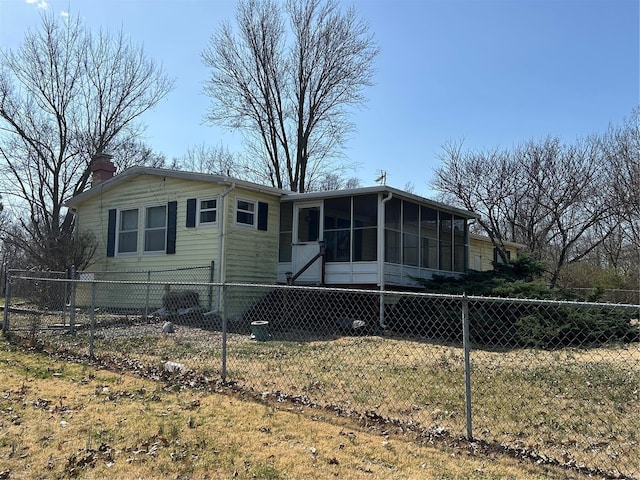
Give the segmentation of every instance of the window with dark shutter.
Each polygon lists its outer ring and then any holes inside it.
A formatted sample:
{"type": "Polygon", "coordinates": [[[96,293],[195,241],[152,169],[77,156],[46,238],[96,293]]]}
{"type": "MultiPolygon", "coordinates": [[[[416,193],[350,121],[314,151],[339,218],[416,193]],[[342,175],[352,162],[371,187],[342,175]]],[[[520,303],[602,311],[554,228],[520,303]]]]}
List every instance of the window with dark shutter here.
{"type": "Polygon", "coordinates": [[[192,228],[196,226],[196,213],[197,201],[194,197],[193,199],[187,199],[186,226],[188,228],[192,228]]]}
{"type": "Polygon", "coordinates": [[[167,203],[167,229],[166,252],[168,254],[175,254],[176,252],[177,219],[177,201],[172,201],[167,203]]]}
{"type": "Polygon", "coordinates": [[[108,221],[107,244],[107,257],[114,257],[115,255],[116,226],[117,213],[117,209],[110,209],[108,212],[108,221]]]}
{"type": "Polygon", "coordinates": [[[258,222],[257,226],[258,230],[267,231],[268,227],[268,204],[263,202],[258,202],[258,222]]]}

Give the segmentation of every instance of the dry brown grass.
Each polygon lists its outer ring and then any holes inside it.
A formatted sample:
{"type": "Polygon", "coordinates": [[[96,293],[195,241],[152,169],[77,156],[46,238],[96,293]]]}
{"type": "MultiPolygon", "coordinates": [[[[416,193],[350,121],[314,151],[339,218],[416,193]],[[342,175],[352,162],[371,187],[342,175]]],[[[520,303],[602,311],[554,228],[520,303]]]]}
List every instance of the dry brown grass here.
{"type": "MultiPolygon", "coordinates": [[[[494,351],[472,349],[471,355],[474,437],[519,448],[526,448],[561,461],[640,477],[640,415],[640,345],[636,343],[595,349],[567,349],[552,351],[525,349],[494,351]]],[[[246,335],[229,333],[227,367],[228,379],[256,392],[279,392],[304,398],[315,404],[360,412],[374,411],[378,415],[430,429],[443,429],[454,437],[465,433],[463,356],[460,348],[406,338],[317,336],[308,342],[309,332],[302,332],[291,340],[253,341],[246,335]]],[[[106,326],[96,331],[95,353],[103,357],[122,356],[159,367],[166,360],[176,361],[211,378],[221,378],[221,332],[180,326],[174,335],[161,335],[159,324],[131,323],[127,325],[106,326]]],[[[88,331],[85,327],[74,336],[49,331],[37,333],[38,339],[84,355],[88,352],[88,331]]]]}
{"type": "Polygon", "coordinates": [[[270,405],[244,400],[236,395],[226,395],[179,389],[136,377],[53,359],[38,354],[22,352],[2,342],[0,352],[0,478],[22,479],[69,478],[190,478],[327,479],[331,478],[368,479],[502,479],[582,478],[572,472],[517,461],[502,455],[474,455],[468,451],[421,445],[409,434],[383,434],[348,419],[333,417],[322,411],[296,407],[290,404],[270,405]]]}

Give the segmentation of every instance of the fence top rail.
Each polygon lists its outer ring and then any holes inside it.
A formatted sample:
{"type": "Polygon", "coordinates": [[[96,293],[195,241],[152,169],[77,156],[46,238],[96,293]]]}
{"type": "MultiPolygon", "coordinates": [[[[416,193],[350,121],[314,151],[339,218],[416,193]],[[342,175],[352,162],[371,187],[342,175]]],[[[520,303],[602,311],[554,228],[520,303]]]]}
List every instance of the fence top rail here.
{"type": "MultiPolygon", "coordinates": [[[[197,270],[210,270],[212,265],[201,265],[199,266],[191,266],[174,268],[160,269],[119,270],[81,271],[77,271],[75,275],[90,274],[133,274],[164,273],[197,270]]],[[[29,276],[25,278],[44,278],[48,279],[51,277],[42,277],[43,274],[48,275],[68,275],[69,271],[47,271],[23,269],[6,269],[7,272],[10,276],[23,278],[25,277],[20,277],[20,274],[29,275],[39,275],[37,276],[29,276]]]]}
{"type": "Polygon", "coordinates": [[[78,279],[22,276],[13,275],[12,279],[48,282],[65,282],[79,284],[145,285],[170,285],[174,287],[180,286],[219,287],[257,288],[264,289],[307,291],[342,293],[349,292],[370,295],[383,295],[387,297],[404,297],[427,298],[484,303],[508,303],[532,305],[539,305],[564,307],[571,306],[593,308],[622,308],[640,310],[640,304],[596,302],[581,302],[570,300],[550,300],[531,298],[503,297],[485,297],[474,295],[460,295],[420,292],[402,292],[391,290],[375,290],[329,287],[248,283],[189,282],[171,281],[117,280],[78,279]]]}
{"type": "Polygon", "coordinates": [[[371,295],[383,295],[387,297],[408,297],[463,301],[469,302],[522,304],[552,306],[573,306],[585,308],[611,308],[634,309],[640,310],[640,304],[632,304],[597,302],[586,302],[563,300],[554,300],[508,297],[487,297],[483,296],[444,294],[421,292],[404,292],[388,290],[358,289],[350,289],[334,287],[308,286],[296,286],[269,284],[202,282],[163,281],[121,280],[76,279],[22,276],[12,276],[12,280],[19,279],[32,281],[53,282],[65,282],[79,284],[102,284],[176,286],[219,287],[226,288],[230,287],[279,290],[308,291],[335,293],[343,293],[347,292],[371,295]]]}
{"type": "Polygon", "coordinates": [[[129,285],[156,285],[163,286],[167,285],[176,286],[223,286],[228,284],[213,283],[197,281],[192,282],[172,281],[157,281],[135,280],[109,280],[87,279],[54,278],[42,277],[17,276],[12,276],[11,280],[23,280],[49,282],[83,284],[106,284],[129,285]]]}
{"type": "MultiPolygon", "coordinates": [[[[632,293],[636,294],[640,293],[640,291],[632,289],[600,289],[604,292],[615,292],[632,293]]],[[[568,288],[565,290],[574,291],[591,291],[598,290],[598,287],[570,287],[572,288],[568,288]]]]}
{"type": "Polygon", "coordinates": [[[572,306],[592,308],[619,308],[636,309],[640,310],[640,304],[611,303],[609,302],[586,302],[566,300],[557,300],[537,299],[510,297],[494,297],[472,296],[465,296],[468,300],[473,302],[506,303],[529,304],[534,305],[557,306],[572,306]]]}
{"type": "Polygon", "coordinates": [[[150,269],[128,270],[110,270],[92,271],[80,271],[76,273],[80,274],[119,274],[142,273],[160,273],[171,272],[184,271],[205,269],[209,270],[211,267],[211,265],[203,265],[199,266],[191,266],[175,268],[159,269],[150,269]]]}
{"type": "MultiPolygon", "coordinates": [[[[12,274],[22,273],[27,274],[33,273],[34,275],[37,274],[56,274],[65,275],[69,272],[65,271],[41,270],[19,269],[7,269],[7,273],[12,274]]],[[[33,277],[28,277],[31,278],[33,277]]]]}

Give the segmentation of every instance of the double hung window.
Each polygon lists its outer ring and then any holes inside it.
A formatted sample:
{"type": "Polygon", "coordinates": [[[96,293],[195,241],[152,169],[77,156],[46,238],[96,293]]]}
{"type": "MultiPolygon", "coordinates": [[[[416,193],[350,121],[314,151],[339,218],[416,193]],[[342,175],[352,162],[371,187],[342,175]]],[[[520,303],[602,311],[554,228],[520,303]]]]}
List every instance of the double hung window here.
{"type": "Polygon", "coordinates": [[[217,199],[213,198],[214,199],[200,199],[198,202],[198,221],[199,225],[208,225],[215,224],[217,220],[217,199]]]}
{"type": "Polygon", "coordinates": [[[108,210],[107,239],[107,257],[113,257],[117,255],[131,255],[140,253],[139,243],[142,243],[142,253],[158,253],[175,254],[176,236],[177,201],[170,201],[163,205],[136,208],[112,209],[108,210]]]}
{"type": "Polygon", "coordinates": [[[145,213],[144,247],[144,252],[164,252],[166,249],[166,234],[167,220],[166,205],[159,206],[147,207],[145,213]]]}
{"type": "Polygon", "coordinates": [[[256,203],[252,201],[238,199],[236,203],[236,224],[250,226],[255,227],[256,223],[256,203]]]}
{"type": "Polygon", "coordinates": [[[133,253],[137,252],[138,226],[138,209],[120,210],[118,226],[119,227],[118,236],[118,253],[121,254],[133,253]]]}

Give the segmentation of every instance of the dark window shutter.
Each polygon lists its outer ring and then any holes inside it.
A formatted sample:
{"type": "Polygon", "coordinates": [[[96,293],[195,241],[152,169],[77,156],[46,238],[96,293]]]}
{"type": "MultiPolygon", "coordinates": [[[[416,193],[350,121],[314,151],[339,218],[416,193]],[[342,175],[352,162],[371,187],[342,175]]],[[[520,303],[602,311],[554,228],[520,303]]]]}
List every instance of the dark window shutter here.
{"type": "Polygon", "coordinates": [[[186,224],[186,228],[191,228],[196,226],[196,207],[197,203],[195,198],[189,199],[187,201],[186,224]]]}
{"type": "Polygon", "coordinates": [[[173,201],[168,203],[167,208],[167,239],[166,254],[176,254],[176,244],[177,222],[177,201],[173,201]]]}
{"type": "Polygon", "coordinates": [[[258,230],[266,231],[268,224],[268,203],[258,202],[258,224],[257,226],[258,230]]]}
{"type": "Polygon", "coordinates": [[[115,253],[116,228],[117,214],[117,209],[110,209],[108,212],[108,221],[107,244],[107,257],[114,257],[115,253]]]}

